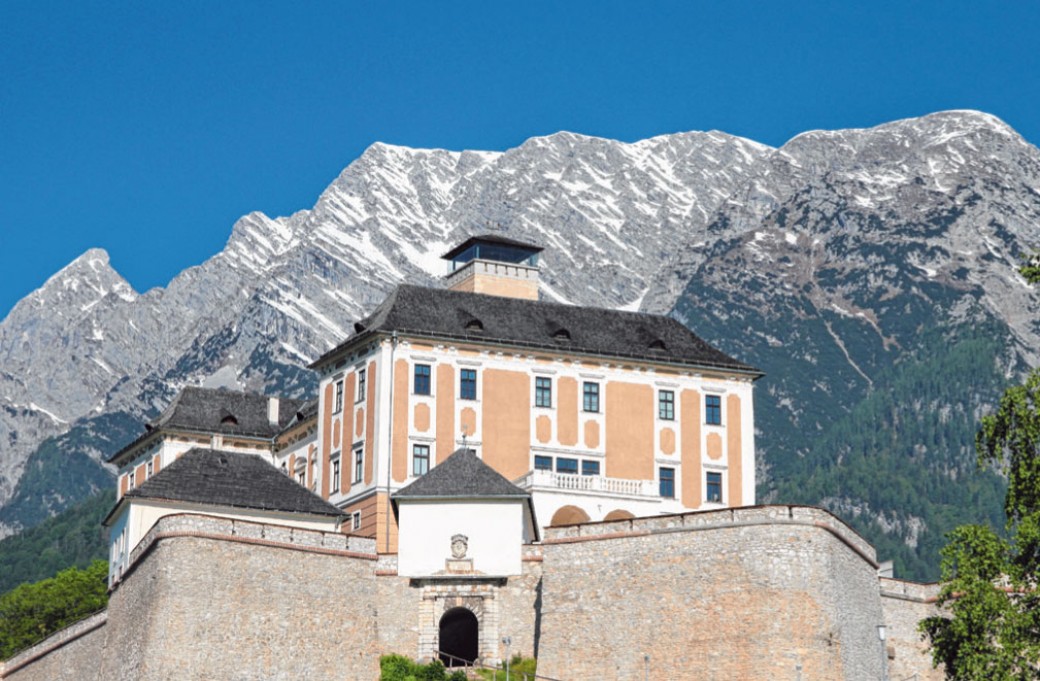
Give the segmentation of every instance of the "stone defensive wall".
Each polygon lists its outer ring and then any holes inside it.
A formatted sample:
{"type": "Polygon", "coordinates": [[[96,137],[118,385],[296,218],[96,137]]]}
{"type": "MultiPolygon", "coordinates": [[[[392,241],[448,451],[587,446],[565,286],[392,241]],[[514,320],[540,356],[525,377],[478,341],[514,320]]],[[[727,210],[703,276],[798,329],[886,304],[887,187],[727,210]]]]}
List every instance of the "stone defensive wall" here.
{"type": "Polygon", "coordinates": [[[379,649],[376,633],[375,543],[373,539],[188,514],[163,517],[133,552],[131,565],[111,595],[107,612],[67,629],[7,661],[1,676],[6,681],[208,679],[377,679],[379,649]]]}
{"type": "Polygon", "coordinates": [[[913,677],[915,673],[920,681],[942,681],[945,677],[941,669],[932,668],[930,655],[925,642],[916,629],[921,620],[940,613],[937,603],[939,584],[925,584],[883,577],[880,581],[881,602],[888,631],[886,650],[889,661],[889,678],[902,679],[913,677]]]}
{"type": "Polygon", "coordinates": [[[822,509],[796,506],[760,506],[549,528],[543,543],[543,576],[538,673],[565,679],[750,679],[799,681],[806,679],[881,679],[884,652],[876,630],[883,619],[874,549],[848,526],[822,509]]]}

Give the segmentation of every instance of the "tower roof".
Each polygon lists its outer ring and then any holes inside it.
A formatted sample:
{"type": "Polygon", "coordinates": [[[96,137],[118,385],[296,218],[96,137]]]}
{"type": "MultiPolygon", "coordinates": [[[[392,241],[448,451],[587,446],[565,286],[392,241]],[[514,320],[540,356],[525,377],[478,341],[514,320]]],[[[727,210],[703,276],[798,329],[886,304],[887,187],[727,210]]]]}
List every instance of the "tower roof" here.
{"type": "Polygon", "coordinates": [[[506,498],[529,499],[531,495],[512,483],[477,457],[474,450],[467,448],[460,448],[443,461],[412,483],[393,494],[392,499],[473,498],[506,498]]]}
{"type": "Polygon", "coordinates": [[[543,251],[544,249],[537,245],[510,238],[495,234],[473,235],[440,257],[443,259],[450,260],[462,253],[472,246],[479,244],[485,244],[511,247],[525,251],[529,254],[535,254],[543,251]]]}

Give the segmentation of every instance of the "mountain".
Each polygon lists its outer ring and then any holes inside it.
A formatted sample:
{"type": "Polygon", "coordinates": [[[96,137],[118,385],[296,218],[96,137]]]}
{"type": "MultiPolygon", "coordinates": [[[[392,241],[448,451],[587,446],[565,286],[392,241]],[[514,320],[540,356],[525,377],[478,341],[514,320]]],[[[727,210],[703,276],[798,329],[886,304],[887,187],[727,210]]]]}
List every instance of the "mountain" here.
{"type": "Polygon", "coordinates": [[[222,253],[180,274],[166,287],[138,294],[110,267],[104,252],[90,250],[17,305],[0,325],[0,521],[6,531],[34,524],[105,481],[96,462],[119,445],[119,437],[189,384],[224,385],[303,396],[315,385],[304,364],[346,336],[350,324],[401,281],[432,285],[444,271],[439,254],[473,232],[501,231],[545,245],[543,296],[560,301],[671,313],[723,349],[768,371],[756,393],[763,497],[825,504],[852,522],[914,574],[923,574],[945,527],[956,520],[999,514],[1000,479],[974,471],[971,442],[977,416],[1011,378],[1038,360],[1037,295],[1015,272],[1018,255],[1035,246],[1040,200],[1040,152],[1001,121],[984,113],[954,110],[867,129],[805,132],[778,149],[717,132],[672,134],[630,144],[566,133],[532,139],[507,152],[417,150],[376,143],[337,177],[311,208],[277,220],[255,212],[238,220],[222,253]],[[50,463],[65,452],[90,481],[74,494],[46,481],[50,463]]]}

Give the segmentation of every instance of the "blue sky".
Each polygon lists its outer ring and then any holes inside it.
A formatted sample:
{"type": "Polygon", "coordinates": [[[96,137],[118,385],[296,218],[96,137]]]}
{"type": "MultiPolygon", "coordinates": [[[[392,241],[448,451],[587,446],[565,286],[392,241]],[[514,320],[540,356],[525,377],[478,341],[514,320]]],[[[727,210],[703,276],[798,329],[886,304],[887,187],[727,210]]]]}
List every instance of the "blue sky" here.
{"type": "Polygon", "coordinates": [[[178,1],[170,3],[9,1],[0,4],[0,316],[52,274],[92,246],[108,249],[114,266],[140,291],[166,283],[179,271],[220,251],[236,218],[255,209],[275,217],[310,207],[323,188],[373,141],[421,147],[506,149],[532,136],[567,130],[629,141],[676,131],[718,129],[777,146],[807,128],[861,127],[945,109],[974,108],[998,115],[1035,144],[1040,137],[1040,2],[608,2],[374,2],[282,3],[178,1]]]}

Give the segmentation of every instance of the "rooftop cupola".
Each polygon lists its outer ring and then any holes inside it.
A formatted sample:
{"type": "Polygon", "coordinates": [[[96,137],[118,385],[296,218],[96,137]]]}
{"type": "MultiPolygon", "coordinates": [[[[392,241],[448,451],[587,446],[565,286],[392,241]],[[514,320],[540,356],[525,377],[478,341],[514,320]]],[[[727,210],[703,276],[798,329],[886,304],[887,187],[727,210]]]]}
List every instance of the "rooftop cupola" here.
{"type": "Polygon", "coordinates": [[[479,235],[471,237],[441,257],[450,262],[450,269],[446,279],[448,289],[533,300],[538,300],[539,275],[538,260],[542,247],[496,235],[479,235]]]}

